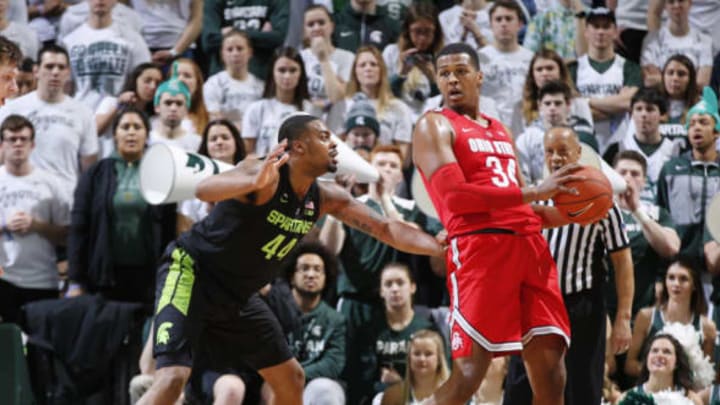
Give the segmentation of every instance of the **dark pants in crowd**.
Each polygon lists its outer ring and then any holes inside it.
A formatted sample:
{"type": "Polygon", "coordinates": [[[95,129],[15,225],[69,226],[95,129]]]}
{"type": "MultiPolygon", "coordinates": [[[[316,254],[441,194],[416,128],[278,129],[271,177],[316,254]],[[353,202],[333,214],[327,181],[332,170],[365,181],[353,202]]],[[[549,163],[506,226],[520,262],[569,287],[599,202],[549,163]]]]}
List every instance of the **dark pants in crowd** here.
{"type": "MultiPolygon", "coordinates": [[[[565,302],[571,325],[571,344],[565,358],[566,374],[565,405],[599,405],[601,401],[604,375],[604,363],[606,339],[606,317],[601,290],[584,292],[565,297],[565,302]]],[[[520,356],[512,356],[505,381],[504,400],[504,405],[524,405],[532,403],[532,392],[524,365],[520,356]]]]}
{"type": "Polygon", "coordinates": [[[30,302],[46,299],[55,299],[59,297],[59,293],[57,289],[30,289],[18,287],[11,283],[0,279],[0,322],[18,323],[20,319],[21,311],[22,306],[30,302]]]}

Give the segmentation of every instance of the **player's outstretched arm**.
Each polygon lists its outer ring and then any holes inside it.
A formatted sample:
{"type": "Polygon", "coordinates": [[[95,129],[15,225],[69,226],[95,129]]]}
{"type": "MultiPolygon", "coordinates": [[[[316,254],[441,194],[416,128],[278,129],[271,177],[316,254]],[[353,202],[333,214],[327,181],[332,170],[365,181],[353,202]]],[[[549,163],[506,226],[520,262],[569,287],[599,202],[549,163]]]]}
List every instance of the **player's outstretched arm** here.
{"type": "Polygon", "coordinates": [[[348,192],[335,183],[323,182],[320,183],[322,213],[331,215],[350,226],[368,234],[381,241],[399,250],[414,254],[433,256],[444,256],[446,248],[432,236],[401,221],[380,216],[370,208],[354,199],[348,192]]]}
{"type": "Polygon", "coordinates": [[[248,194],[260,191],[264,188],[274,186],[279,179],[279,168],[288,161],[289,155],[285,153],[286,141],[282,141],[264,160],[253,158],[245,159],[233,169],[204,179],[198,185],[196,191],[196,197],[202,201],[215,202],[235,198],[240,198],[248,194]]]}

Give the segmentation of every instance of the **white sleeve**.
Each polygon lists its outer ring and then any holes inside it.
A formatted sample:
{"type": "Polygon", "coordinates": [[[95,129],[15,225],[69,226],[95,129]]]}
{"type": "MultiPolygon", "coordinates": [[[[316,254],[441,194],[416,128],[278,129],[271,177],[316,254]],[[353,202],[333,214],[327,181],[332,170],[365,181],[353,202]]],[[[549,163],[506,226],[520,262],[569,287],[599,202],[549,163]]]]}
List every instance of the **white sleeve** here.
{"type": "Polygon", "coordinates": [[[399,142],[410,143],[412,140],[412,129],[413,125],[412,118],[412,113],[407,105],[399,100],[395,99],[393,103],[395,106],[392,113],[397,115],[392,119],[394,120],[392,139],[399,142]]]}
{"type": "Polygon", "coordinates": [[[256,139],[262,126],[262,111],[263,99],[251,103],[243,115],[242,123],[241,138],[256,139]]]}
{"type": "Polygon", "coordinates": [[[658,61],[658,56],[660,51],[659,46],[659,32],[657,31],[648,34],[643,41],[640,63],[641,67],[652,65],[656,66],[660,68],[661,64],[658,61]]]}
{"type": "Polygon", "coordinates": [[[97,130],[94,119],[94,116],[89,108],[83,106],[83,108],[78,111],[78,117],[83,121],[82,126],[83,130],[81,136],[82,136],[79,149],[80,156],[87,156],[97,154],[99,149],[97,130]]]}
{"type": "Polygon", "coordinates": [[[212,75],[206,82],[203,86],[203,91],[204,101],[206,105],[208,112],[217,112],[221,111],[222,99],[222,89],[220,85],[220,81],[217,75],[212,75]]]}
{"type": "Polygon", "coordinates": [[[97,115],[103,114],[107,114],[118,106],[118,98],[111,96],[105,96],[101,101],[97,107],[95,113],[97,115]]]}

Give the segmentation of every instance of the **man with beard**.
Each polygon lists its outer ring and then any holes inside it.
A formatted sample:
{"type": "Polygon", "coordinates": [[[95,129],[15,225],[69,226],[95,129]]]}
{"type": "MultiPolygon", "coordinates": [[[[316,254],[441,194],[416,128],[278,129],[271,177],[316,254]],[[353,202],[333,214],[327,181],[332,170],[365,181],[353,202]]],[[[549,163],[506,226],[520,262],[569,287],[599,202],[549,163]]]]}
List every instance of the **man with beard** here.
{"type": "Polygon", "coordinates": [[[157,120],[153,121],[149,139],[149,144],[163,143],[178,147],[190,152],[196,152],[202,140],[198,134],[190,133],[183,129],[181,123],[186,116],[191,105],[191,95],[187,86],[182,82],[174,77],[160,84],[156,91],[154,99],[155,110],[159,117],[157,120]]]}
{"type": "Polygon", "coordinates": [[[301,365],[293,356],[277,319],[255,292],[275,278],[277,271],[284,266],[284,259],[294,252],[298,243],[310,230],[319,217],[329,214],[395,247],[415,254],[442,256],[445,248],[432,237],[400,221],[381,217],[334,183],[316,181],[317,177],[337,169],[337,151],[329,130],[322,120],[303,114],[289,117],[280,126],[278,144],[265,159],[247,158],[232,170],[205,179],[197,186],[196,195],[200,200],[217,203],[206,218],[196,224],[169,246],[158,273],[157,299],[154,332],[154,353],[158,368],[153,385],[138,404],[172,404],[179,396],[190,374],[196,354],[201,350],[214,368],[229,368],[243,364],[255,369],[271,387],[277,404],[301,405],[306,376],[301,365]]]}

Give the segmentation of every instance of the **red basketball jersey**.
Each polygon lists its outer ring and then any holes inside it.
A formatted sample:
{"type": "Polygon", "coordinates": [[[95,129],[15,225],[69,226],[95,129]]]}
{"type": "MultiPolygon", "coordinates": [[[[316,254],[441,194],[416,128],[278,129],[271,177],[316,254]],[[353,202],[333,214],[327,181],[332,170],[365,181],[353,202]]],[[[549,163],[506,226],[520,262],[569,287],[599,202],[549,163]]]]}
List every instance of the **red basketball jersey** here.
{"type": "MultiPolygon", "coordinates": [[[[444,108],[438,111],[447,118],[452,125],[455,135],[453,147],[454,154],[467,182],[481,186],[489,186],[501,188],[521,188],[517,176],[519,169],[512,141],[501,123],[489,117],[481,115],[489,123],[486,127],[477,122],[457,113],[450,109],[444,108]]],[[[511,230],[521,234],[539,232],[541,228],[541,220],[533,211],[528,203],[512,207],[461,215],[452,213],[430,186],[423,173],[423,181],[443,224],[446,228],[450,237],[486,228],[499,228],[511,230]]]]}

